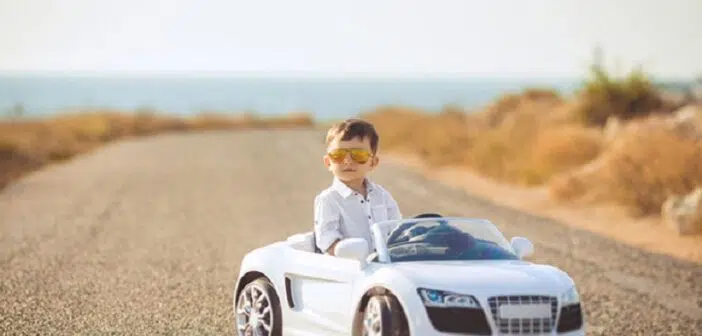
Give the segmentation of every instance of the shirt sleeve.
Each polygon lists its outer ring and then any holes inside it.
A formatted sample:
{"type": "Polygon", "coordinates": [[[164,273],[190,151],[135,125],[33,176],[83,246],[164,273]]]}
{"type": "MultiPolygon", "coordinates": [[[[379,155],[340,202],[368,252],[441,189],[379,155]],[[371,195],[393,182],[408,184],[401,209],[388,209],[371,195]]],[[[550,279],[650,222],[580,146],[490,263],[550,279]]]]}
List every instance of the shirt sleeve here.
{"type": "Polygon", "coordinates": [[[343,238],[339,229],[339,224],[340,212],[338,208],[327,195],[320,195],[315,198],[314,209],[314,225],[317,247],[320,248],[324,254],[334,241],[343,238]]]}
{"type": "Polygon", "coordinates": [[[402,214],[401,212],[398,204],[389,192],[386,195],[387,199],[386,203],[388,208],[388,218],[389,220],[393,220],[402,219],[402,214]]]}

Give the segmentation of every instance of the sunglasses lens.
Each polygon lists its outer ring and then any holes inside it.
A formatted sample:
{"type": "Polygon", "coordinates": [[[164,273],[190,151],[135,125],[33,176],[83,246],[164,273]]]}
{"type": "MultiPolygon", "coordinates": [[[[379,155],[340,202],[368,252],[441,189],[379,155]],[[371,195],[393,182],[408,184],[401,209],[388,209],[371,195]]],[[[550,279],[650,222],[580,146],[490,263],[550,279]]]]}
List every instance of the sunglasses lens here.
{"type": "Polygon", "coordinates": [[[337,149],[328,153],[329,158],[333,161],[337,163],[342,162],[344,159],[346,155],[347,151],[342,149],[337,149]]]}
{"type": "Polygon", "coordinates": [[[353,149],[355,150],[351,150],[351,155],[353,160],[361,164],[365,163],[369,160],[370,156],[370,152],[360,149],[353,149]]]}
{"type": "Polygon", "coordinates": [[[371,155],[369,151],[362,149],[336,149],[329,152],[328,155],[330,159],[336,163],[340,163],[343,162],[347,154],[350,153],[352,159],[356,162],[360,164],[364,164],[370,159],[371,155]]]}

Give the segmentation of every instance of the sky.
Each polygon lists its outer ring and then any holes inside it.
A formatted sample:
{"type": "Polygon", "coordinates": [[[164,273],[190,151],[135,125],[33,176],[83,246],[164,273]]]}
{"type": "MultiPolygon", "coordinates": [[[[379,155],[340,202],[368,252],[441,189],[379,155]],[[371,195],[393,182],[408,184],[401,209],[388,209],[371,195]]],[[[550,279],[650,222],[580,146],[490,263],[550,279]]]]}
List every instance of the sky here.
{"type": "Polygon", "coordinates": [[[113,0],[0,0],[0,72],[145,73],[216,74],[245,73],[368,76],[419,76],[570,77],[585,74],[596,45],[602,46],[608,68],[625,71],[639,63],[651,74],[664,78],[688,78],[702,75],[702,0],[528,0],[423,0],[277,0],[190,0],[113,0]]]}

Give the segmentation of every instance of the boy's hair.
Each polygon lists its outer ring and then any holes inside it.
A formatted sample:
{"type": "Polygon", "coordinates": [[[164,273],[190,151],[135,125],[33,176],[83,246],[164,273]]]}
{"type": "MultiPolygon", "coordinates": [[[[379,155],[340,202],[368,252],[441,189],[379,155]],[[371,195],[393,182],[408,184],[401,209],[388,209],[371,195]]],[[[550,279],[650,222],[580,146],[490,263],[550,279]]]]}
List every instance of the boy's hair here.
{"type": "Polygon", "coordinates": [[[333,140],[340,136],[342,141],[347,141],[359,137],[362,139],[368,137],[370,141],[371,150],[374,155],[378,150],[379,137],[372,123],[359,119],[351,118],[335,124],[328,130],[325,143],[328,145],[333,140]]]}

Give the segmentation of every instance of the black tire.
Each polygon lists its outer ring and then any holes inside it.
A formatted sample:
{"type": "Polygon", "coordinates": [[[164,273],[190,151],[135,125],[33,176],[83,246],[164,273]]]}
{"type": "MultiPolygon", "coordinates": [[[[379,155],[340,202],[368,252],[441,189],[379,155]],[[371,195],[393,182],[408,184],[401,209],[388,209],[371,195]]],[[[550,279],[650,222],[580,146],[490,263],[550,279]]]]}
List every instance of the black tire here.
{"type": "Polygon", "coordinates": [[[237,303],[234,307],[234,313],[235,335],[242,335],[239,331],[238,307],[242,304],[242,301],[251,289],[260,290],[267,296],[270,305],[270,314],[266,314],[262,316],[264,321],[267,321],[271,328],[270,336],[282,336],[282,316],[279,297],[271,283],[266,277],[259,277],[242,288],[236,301],[237,303]]]}
{"type": "MultiPolygon", "coordinates": [[[[361,320],[365,320],[365,315],[371,306],[376,304],[379,309],[380,323],[379,334],[371,334],[369,335],[390,336],[409,336],[407,321],[401,306],[394,297],[386,295],[374,295],[369,300],[364,308],[364,316],[361,320]]],[[[361,336],[365,335],[365,325],[363,323],[361,329],[361,336]]]]}
{"type": "Polygon", "coordinates": [[[391,336],[410,336],[409,328],[408,324],[408,320],[403,308],[397,299],[393,296],[386,296],[389,304],[393,323],[391,336]]]}

